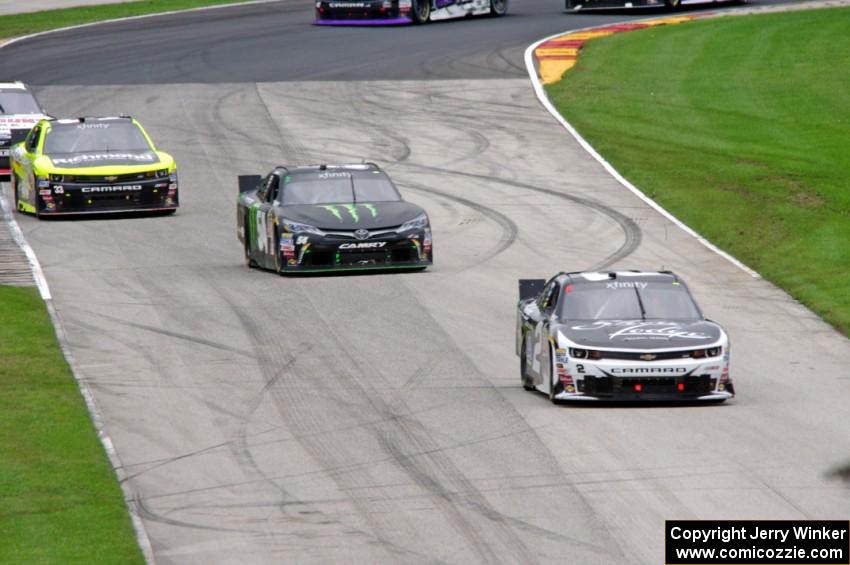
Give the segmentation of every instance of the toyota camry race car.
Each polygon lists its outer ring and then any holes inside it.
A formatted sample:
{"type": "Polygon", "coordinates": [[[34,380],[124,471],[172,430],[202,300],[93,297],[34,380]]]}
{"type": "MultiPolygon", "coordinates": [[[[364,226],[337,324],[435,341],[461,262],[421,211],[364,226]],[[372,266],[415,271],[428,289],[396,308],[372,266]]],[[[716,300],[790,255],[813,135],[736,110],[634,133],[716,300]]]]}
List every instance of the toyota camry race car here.
{"type": "Polygon", "coordinates": [[[240,191],[237,203],[238,236],[243,245],[247,264],[286,273],[363,269],[423,269],[432,264],[433,258],[431,230],[428,216],[422,208],[403,200],[389,177],[374,163],[352,165],[319,165],[296,167],[277,167],[263,179],[259,175],[239,177],[240,191]]]}
{"type": "Polygon", "coordinates": [[[516,333],[516,352],[520,359],[520,376],[524,388],[546,393],[552,401],[579,400],[723,401],[735,396],[730,374],[729,338],[720,326],[704,318],[683,281],[671,272],[629,272],[605,272],[559,273],[547,282],[542,279],[521,280],[516,333]]]}
{"type": "Polygon", "coordinates": [[[23,137],[38,121],[47,117],[34,96],[22,82],[13,82],[11,83],[0,83],[0,181],[10,176],[9,150],[14,138],[23,137]]]}
{"type": "Polygon", "coordinates": [[[502,16],[507,12],[508,0],[317,0],[315,25],[374,25],[423,24],[432,21],[483,15],[502,16]]]}
{"type": "Polygon", "coordinates": [[[747,0],[565,0],[565,6],[567,10],[574,11],[581,11],[642,8],[659,8],[663,7],[672,10],[685,5],[710,4],[733,3],[738,3],[742,4],[747,2],[747,0]]]}
{"type": "Polygon", "coordinates": [[[12,170],[12,186],[17,210],[41,216],[51,216],[71,214],[152,211],[174,212],[178,206],[178,186],[176,166],[171,156],[158,150],[138,122],[129,116],[100,118],[50,119],[39,121],[22,142],[12,146],[10,153],[12,170]]]}

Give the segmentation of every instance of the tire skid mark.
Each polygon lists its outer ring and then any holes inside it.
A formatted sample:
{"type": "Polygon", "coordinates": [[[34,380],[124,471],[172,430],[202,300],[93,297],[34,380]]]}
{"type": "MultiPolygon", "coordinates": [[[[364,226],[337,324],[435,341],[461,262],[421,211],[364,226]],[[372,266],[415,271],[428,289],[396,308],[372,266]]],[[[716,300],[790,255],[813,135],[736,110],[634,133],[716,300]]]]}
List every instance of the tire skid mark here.
{"type": "Polygon", "coordinates": [[[536,186],[528,183],[461,171],[444,169],[422,165],[407,163],[402,166],[413,167],[444,175],[469,177],[513,187],[517,187],[548,195],[586,207],[606,216],[616,222],[621,228],[625,237],[624,243],[616,251],[583,270],[599,270],[604,269],[624,259],[633,253],[640,245],[642,238],[642,232],[639,226],[635,221],[624,214],[613,208],[591,199],[562,192],[552,189],[536,186]]]}
{"type": "Polygon", "coordinates": [[[495,209],[465,198],[441,191],[416,183],[407,181],[397,183],[401,186],[450,200],[477,211],[497,224],[502,232],[497,243],[481,257],[470,264],[455,271],[460,272],[467,270],[490,260],[503,252],[513,245],[517,239],[519,228],[513,220],[495,209]]]}
{"type": "MultiPolygon", "coordinates": [[[[296,439],[303,449],[325,468],[328,462],[333,462],[338,458],[340,450],[338,445],[327,441],[327,434],[314,435],[308,442],[298,432],[320,428],[324,422],[323,418],[310,408],[310,404],[299,386],[289,386],[293,383],[284,381],[302,380],[294,363],[288,370],[279,372],[275,377],[276,368],[279,364],[279,356],[278,352],[270,354],[267,343],[273,343],[277,336],[275,332],[268,336],[263,328],[248,314],[237,308],[235,310],[256,349],[263,373],[272,384],[264,389],[274,401],[283,420],[288,423],[296,435],[296,439]]],[[[391,556],[397,557],[414,555],[421,558],[426,557],[409,549],[398,546],[385,534],[374,513],[362,499],[352,495],[349,499],[372,531],[367,532],[346,523],[347,527],[356,529],[358,534],[374,540],[391,556]]],[[[332,393],[322,379],[312,379],[312,383],[323,389],[324,394],[332,393]]],[[[338,483],[343,480],[341,474],[330,472],[331,478],[338,483]]],[[[427,558],[429,563],[441,563],[437,559],[427,558]]],[[[317,351],[317,356],[324,357],[323,352],[317,351]]],[[[336,360],[328,360],[331,367],[336,360]]],[[[329,517],[332,522],[340,523],[329,517]]]]}
{"type": "Polygon", "coordinates": [[[308,294],[307,298],[328,329],[327,338],[334,342],[331,350],[342,351],[354,370],[347,381],[346,394],[355,393],[374,408],[376,412],[390,419],[393,426],[383,426],[384,432],[377,430],[380,444],[400,467],[418,484],[432,494],[432,500],[449,522],[455,525],[476,550],[478,557],[485,563],[502,563],[500,556],[489,544],[481,531],[457,510],[446,484],[461,484],[468,488],[479,509],[484,508],[489,511],[492,524],[498,530],[499,538],[509,546],[513,554],[507,562],[535,563],[536,559],[515,532],[506,525],[505,521],[494,517],[501,516],[484,498],[444,453],[440,451],[433,451],[417,465],[411,465],[411,459],[405,455],[407,450],[404,446],[435,449],[438,445],[431,437],[426,427],[417,420],[408,417],[410,411],[402,397],[388,386],[376,389],[371,379],[357,378],[357,374],[366,375],[371,372],[362,367],[354,356],[348,352],[345,340],[334,331],[331,323],[322,317],[321,311],[308,294]],[[431,474],[422,466],[427,463],[434,466],[431,474]],[[448,481],[441,481],[439,476],[446,476],[448,481]],[[386,401],[383,396],[390,397],[386,401]]]}

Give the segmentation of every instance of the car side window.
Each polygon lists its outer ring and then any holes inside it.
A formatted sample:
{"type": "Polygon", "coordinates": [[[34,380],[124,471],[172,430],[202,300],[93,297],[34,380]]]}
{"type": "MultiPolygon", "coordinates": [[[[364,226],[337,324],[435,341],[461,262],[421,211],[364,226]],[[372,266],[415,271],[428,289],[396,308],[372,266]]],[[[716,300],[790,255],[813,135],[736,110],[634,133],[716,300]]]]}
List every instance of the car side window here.
{"type": "Polygon", "coordinates": [[[279,183],[279,178],[277,174],[272,173],[268,180],[268,185],[266,194],[268,202],[273,202],[278,199],[279,183]]]}
{"type": "Polygon", "coordinates": [[[261,181],[257,194],[258,199],[262,201],[266,201],[266,199],[268,192],[269,178],[274,175],[270,175],[261,181]]]}
{"type": "Polygon", "coordinates": [[[41,132],[41,127],[37,126],[32,129],[29,134],[26,140],[26,147],[29,152],[34,152],[38,144],[38,142],[41,132]]]}
{"type": "Polygon", "coordinates": [[[537,302],[538,308],[541,313],[552,307],[550,305],[554,304],[553,299],[553,295],[557,296],[557,291],[558,285],[557,281],[553,279],[547,283],[540,295],[537,302]]]}
{"type": "Polygon", "coordinates": [[[554,309],[557,304],[560,292],[560,284],[553,281],[551,291],[546,299],[544,306],[543,311],[550,312],[554,309]]]}

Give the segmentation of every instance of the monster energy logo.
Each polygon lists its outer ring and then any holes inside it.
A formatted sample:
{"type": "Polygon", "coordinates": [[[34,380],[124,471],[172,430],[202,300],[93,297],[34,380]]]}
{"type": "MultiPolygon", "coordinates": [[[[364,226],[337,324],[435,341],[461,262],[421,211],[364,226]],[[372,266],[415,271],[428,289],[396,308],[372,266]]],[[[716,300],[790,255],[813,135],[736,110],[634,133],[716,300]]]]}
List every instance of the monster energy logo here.
{"type": "Polygon", "coordinates": [[[357,207],[362,207],[370,213],[372,218],[377,217],[377,210],[373,204],[364,203],[362,204],[325,205],[319,206],[329,212],[342,223],[344,221],[341,209],[342,210],[346,211],[354,222],[359,222],[361,218],[357,207]]]}

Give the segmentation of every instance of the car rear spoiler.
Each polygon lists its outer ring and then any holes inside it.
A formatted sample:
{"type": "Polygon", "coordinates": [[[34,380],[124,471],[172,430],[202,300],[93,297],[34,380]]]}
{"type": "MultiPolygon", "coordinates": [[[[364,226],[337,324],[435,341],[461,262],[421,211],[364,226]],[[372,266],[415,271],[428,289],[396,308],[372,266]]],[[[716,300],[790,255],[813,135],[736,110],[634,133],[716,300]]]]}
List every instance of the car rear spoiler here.
{"type": "Polygon", "coordinates": [[[544,288],[546,281],[545,279],[519,279],[519,299],[523,300],[537,296],[544,288]]]}
{"type": "Polygon", "coordinates": [[[29,132],[31,128],[29,129],[18,128],[14,128],[10,130],[11,137],[9,146],[11,146],[24,141],[29,132]]]}
{"type": "Polygon", "coordinates": [[[261,175],[239,175],[238,180],[239,190],[240,194],[247,191],[253,190],[257,188],[261,181],[262,177],[261,175]]]}

